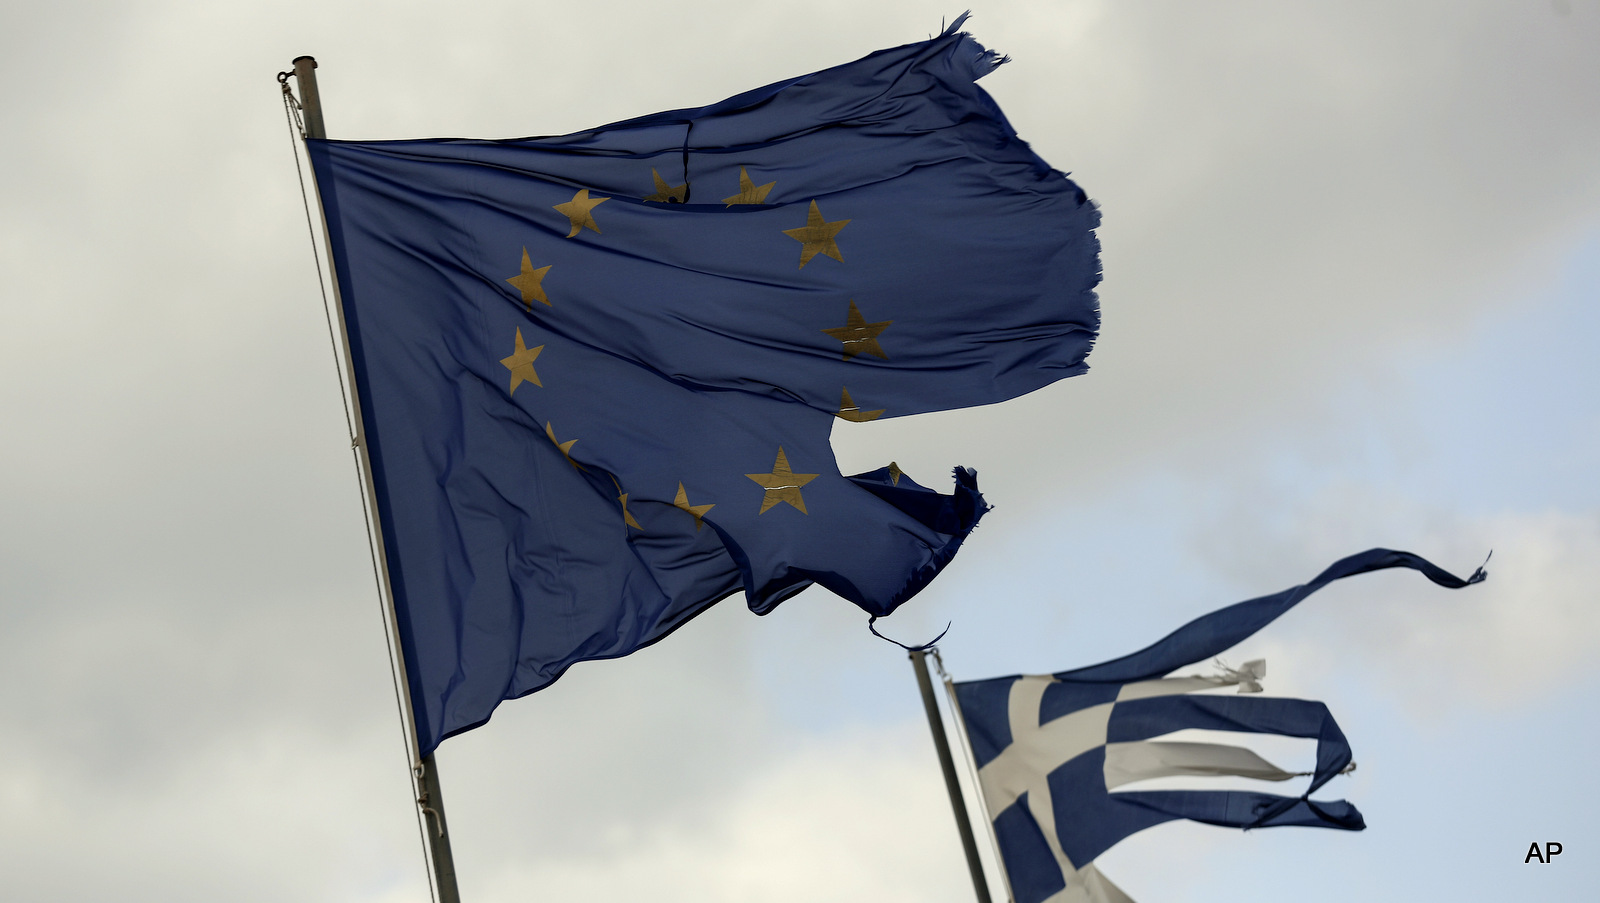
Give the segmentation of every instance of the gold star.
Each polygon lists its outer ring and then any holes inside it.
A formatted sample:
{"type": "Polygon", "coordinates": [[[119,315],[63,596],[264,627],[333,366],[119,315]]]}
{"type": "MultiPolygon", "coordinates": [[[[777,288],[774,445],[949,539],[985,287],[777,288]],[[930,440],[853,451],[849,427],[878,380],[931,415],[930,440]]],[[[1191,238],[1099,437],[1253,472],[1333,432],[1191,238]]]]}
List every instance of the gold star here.
{"type": "Polygon", "coordinates": [[[551,268],[549,265],[536,269],[532,266],[528,251],[523,247],[520,274],[505,280],[520,290],[521,299],[530,312],[532,301],[537,300],[549,306],[550,302],[542,287],[542,280],[551,268]]]}
{"type": "Polygon", "coordinates": [[[894,322],[885,321],[867,323],[853,300],[850,300],[847,324],[843,327],[820,330],[842,342],[842,360],[849,360],[863,352],[871,354],[883,359],[888,359],[876,337],[894,322]]]}
{"type": "Polygon", "coordinates": [[[627,509],[627,502],[630,494],[622,492],[620,484],[612,474],[613,482],[619,493],[618,500],[622,508],[622,512],[625,523],[629,526],[633,528],[642,530],[642,527],[631,514],[627,509]]]}
{"type": "Polygon", "coordinates": [[[820,212],[814,199],[810,205],[806,226],[782,231],[802,244],[801,257],[799,268],[803,268],[814,256],[820,253],[842,262],[843,258],[834,237],[852,220],[826,222],[820,212]]]}
{"type": "Polygon", "coordinates": [[[756,186],[744,167],[740,168],[740,190],[738,194],[722,199],[728,207],[735,205],[764,204],[769,193],[775,185],[775,181],[756,186]]]}
{"type": "Polygon", "coordinates": [[[853,400],[848,392],[847,387],[842,387],[840,409],[835,415],[850,422],[869,422],[874,420],[884,413],[884,409],[869,411],[863,411],[853,400]]]}
{"type": "Polygon", "coordinates": [[[618,500],[622,507],[622,512],[626,525],[635,529],[643,530],[641,526],[627,509],[627,505],[629,494],[623,493],[618,496],[618,500]]]}
{"type": "Polygon", "coordinates": [[[515,336],[515,349],[513,354],[499,361],[511,372],[510,394],[514,394],[515,389],[524,382],[530,382],[542,388],[542,384],[533,364],[545,346],[537,346],[531,349],[525,347],[524,340],[518,327],[515,336]]]}
{"type": "Polygon", "coordinates": [[[804,514],[808,514],[800,488],[816,478],[817,474],[797,474],[792,472],[784,451],[780,445],[772,473],[746,474],[747,477],[762,486],[765,491],[762,506],[758,514],[763,514],[781,502],[788,503],[804,514]]]}
{"type": "Polygon", "coordinates": [[[589,228],[598,234],[601,232],[596,223],[592,212],[595,207],[610,198],[604,197],[591,199],[587,188],[578,190],[571,201],[562,204],[554,205],[554,209],[568,217],[571,228],[566,237],[570,238],[576,236],[582,228],[589,228]]]}
{"type": "Polygon", "coordinates": [[[893,485],[897,486],[903,472],[896,462],[891,461],[888,467],[888,471],[893,485]]]}
{"type": "Polygon", "coordinates": [[[563,443],[558,441],[553,431],[551,423],[547,421],[546,428],[546,434],[552,443],[556,445],[567,460],[575,469],[586,472],[586,469],[573,460],[570,454],[570,449],[579,440],[573,439],[563,443]]]}
{"type": "Polygon", "coordinates": [[[682,203],[686,202],[688,183],[670,187],[653,167],[652,174],[655,192],[642,198],[647,202],[669,202],[682,203]]]}
{"type": "Polygon", "coordinates": [[[683,483],[680,482],[675,502],[675,506],[691,514],[694,518],[697,532],[701,529],[703,516],[716,504],[694,505],[689,504],[688,498],[683,483]]]}

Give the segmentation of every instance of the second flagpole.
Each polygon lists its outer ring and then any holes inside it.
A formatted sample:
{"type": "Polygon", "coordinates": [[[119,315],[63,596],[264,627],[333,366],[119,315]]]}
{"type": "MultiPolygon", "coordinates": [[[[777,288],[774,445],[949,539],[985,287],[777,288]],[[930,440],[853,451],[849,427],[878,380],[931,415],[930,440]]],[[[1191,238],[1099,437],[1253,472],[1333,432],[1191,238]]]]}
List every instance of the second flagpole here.
{"type": "Polygon", "coordinates": [[[909,652],[948,792],[966,860],[973,883],[978,903],[992,903],[968,813],[961,791],[947,737],[937,705],[926,661],[926,651],[914,648],[909,652]]]}

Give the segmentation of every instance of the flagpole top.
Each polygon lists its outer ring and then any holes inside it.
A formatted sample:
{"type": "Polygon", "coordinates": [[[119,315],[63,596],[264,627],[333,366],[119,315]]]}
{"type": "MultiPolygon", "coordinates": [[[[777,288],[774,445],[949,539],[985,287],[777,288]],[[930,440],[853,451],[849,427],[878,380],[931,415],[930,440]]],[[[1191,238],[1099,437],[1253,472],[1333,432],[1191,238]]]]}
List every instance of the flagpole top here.
{"type": "Polygon", "coordinates": [[[299,89],[299,99],[304,120],[306,137],[317,139],[326,137],[318,89],[314,70],[318,67],[316,60],[311,55],[302,55],[293,60],[293,67],[299,89]]]}

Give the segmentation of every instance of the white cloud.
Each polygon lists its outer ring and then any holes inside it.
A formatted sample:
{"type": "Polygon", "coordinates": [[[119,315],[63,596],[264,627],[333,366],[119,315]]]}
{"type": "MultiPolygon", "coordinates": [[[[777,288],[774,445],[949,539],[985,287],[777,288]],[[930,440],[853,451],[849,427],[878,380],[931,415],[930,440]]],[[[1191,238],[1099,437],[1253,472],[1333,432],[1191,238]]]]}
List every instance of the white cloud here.
{"type": "Polygon", "coordinates": [[[553,857],[537,848],[494,864],[463,885],[463,894],[489,901],[604,898],[735,903],[751,900],[802,903],[838,900],[906,901],[961,901],[972,894],[929,739],[913,725],[803,742],[767,762],[753,778],[711,789],[711,804],[699,819],[661,819],[589,839],[582,850],[553,857]]]}

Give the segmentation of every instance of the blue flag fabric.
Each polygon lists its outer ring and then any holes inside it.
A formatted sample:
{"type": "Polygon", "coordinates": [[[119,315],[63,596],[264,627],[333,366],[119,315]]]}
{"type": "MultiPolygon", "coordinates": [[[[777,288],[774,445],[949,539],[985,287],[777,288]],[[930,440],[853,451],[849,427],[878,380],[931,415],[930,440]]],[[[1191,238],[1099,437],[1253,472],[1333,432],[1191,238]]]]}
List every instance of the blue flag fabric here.
{"type": "Polygon", "coordinates": [[[722,597],[742,589],[758,614],[815,582],[877,616],[890,613],[940,572],[987,507],[971,472],[958,467],[953,494],[922,488],[894,465],[849,477],[840,474],[829,443],[833,425],[997,402],[1081,372],[1098,327],[1098,212],[1078,187],[1031,152],[975,80],[1003,61],[962,32],[958,23],[939,36],[699,108],[665,112],[562,137],[512,140],[309,141],[329,229],[421,751],[487,720],[498,702],[544,688],[576,661],[622,656],[659,639],[722,597]]]}
{"type": "Polygon", "coordinates": [[[955,683],[955,694],[979,775],[980,786],[1016,903],[1068,900],[1115,903],[1129,898],[1094,867],[1094,859],[1127,836],[1175,818],[1243,828],[1294,825],[1359,830],[1365,827],[1361,814],[1347,802],[1310,800],[1327,781],[1353,767],[1349,743],[1324,704],[1308,700],[1188,694],[1230,686],[1256,693],[1265,663],[1251,662],[1216,676],[1169,678],[1168,673],[1214,656],[1244,640],[1320,588],[1337,579],[1396,566],[1418,570],[1439,586],[1460,588],[1486,579],[1481,567],[1465,581],[1410,553],[1375,549],[1340,560],[1306,584],[1223,608],[1194,620],[1146,649],[1102,664],[1058,673],[955,683]],[[1186,728],[1313,738],[1318,742],[1314,771],[1300,774],[1283,771],[1242,746],[1155,740],[1186,728]],[[1245,791],[1112,791],[1137,780],[1178,775],[1247,777],[1275,781],[1310,775],[1309,788],[1299,798],[1245,791]]]}

